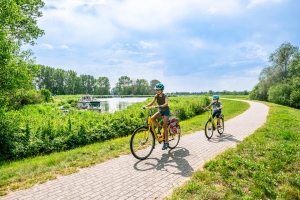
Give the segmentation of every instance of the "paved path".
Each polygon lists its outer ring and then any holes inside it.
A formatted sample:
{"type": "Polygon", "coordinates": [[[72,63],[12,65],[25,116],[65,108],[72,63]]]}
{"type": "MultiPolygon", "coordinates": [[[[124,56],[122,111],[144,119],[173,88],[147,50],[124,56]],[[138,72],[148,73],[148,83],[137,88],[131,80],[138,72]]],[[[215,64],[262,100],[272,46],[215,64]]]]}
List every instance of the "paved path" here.
{"type": "Polygon", "coordinates": [[[81,169],[80,172],[66,176],[61,176],[56,179],[28,189],[14,192],[0,198],[2,200],[29,199],[27,200],[40,199],[45,200],[52,199],[56,200],[61,199],[65,200],[84,199],[129,199],[161,199],[171,193],[173,189],[181,185],[184,181],[188,180],[193,171],[201,169],[204,163],[230,147],[233,147],[258,128],[263,125],[268,114],[268,107],[261,103],[246,101],[250,103],[250,108],[242,114],[225,122],[225,130],[223,135],[214,134],[211,140],[207,140],[203,131],[199,131],[182,137],[177,148],[170,150],[162,151],[160,143],[154,150],[149,159],[140,162],[131,155],[127,155],[104,162],[93,167],[81,169]]]}

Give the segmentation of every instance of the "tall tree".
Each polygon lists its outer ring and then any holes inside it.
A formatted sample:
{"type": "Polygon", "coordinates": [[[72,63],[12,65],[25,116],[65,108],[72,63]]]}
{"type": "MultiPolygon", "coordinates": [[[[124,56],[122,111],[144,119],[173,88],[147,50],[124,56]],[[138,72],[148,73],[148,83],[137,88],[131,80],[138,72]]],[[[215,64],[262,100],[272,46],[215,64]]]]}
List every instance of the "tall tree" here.
{"type": "MultiPolygon", "coordinates": [[[[21,45],[26,44],[34,45],[34,40],[43,35],[44,31],[38,28],[37,23],[37,18],[42,16],[42,14],[39,10],[45,5],[41,0],[28,0],[24,1],[16,0],[1,0],[0,7],[0,99],[6,99],[6,94],[9,93],[18,88],[23,88],[24,84],[29,85],[33,80],[34,67],[32,59],[27,59],[32,56],[32,51],[21,51],[21,45]]],[[[1,101],[0,104],[0,108],[4,106],[5,102],[1,101]]]]}

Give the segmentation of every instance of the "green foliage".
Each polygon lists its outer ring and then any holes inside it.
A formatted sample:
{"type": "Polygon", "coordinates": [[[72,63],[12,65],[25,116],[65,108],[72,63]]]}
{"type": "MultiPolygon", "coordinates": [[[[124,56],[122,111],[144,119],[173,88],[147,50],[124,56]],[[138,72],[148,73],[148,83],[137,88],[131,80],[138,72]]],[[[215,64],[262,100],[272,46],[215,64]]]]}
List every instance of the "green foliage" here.
{"type": "Polygon", "coordinates": [[[42,88],[40,91],[40,92],[44,97],[44,101],[47,102],[53,102],[54,101],[52,97],[51,93],[48,89],[42,88]]]}
{"type": "Polygon", "coordinates": [[[8,103],[7,108],[10,110],[17,110],[21,108],[22,106],[32,104],[38,104],[43,102],[44,100],[44,96],[38,91],[34,90],[30,90],[20,89],[21,90],[16,90],[15,93],[11,94],[10,94],[8,103]]]}
{"type": "Polygon", "coordinates": [[[27,90],[32,88],[33,77],[36,75],[36,69],[33,64],[32,51],[29,50],[25,51],[21,51],[21,46],[28,43],[34,45],[34,40],[45,33],[37,27],[37,18],[42,16],[42,13],[38,10],[43,7],[44,3],[40,0],[29,0],[25,1],[7,0],[2,0],[0,4],[0,95],[0,110],[4,109],[7,104],[9,99],[7,97],[14,93],[16,89],[23,88],[27,90]]]}
{"type": "Polygon", "coordinates": [[[272,65],[265,68],[262,71],[259,78],[260,82],[253,88],[249,95],[250,99],[254,99],[259,100],[268,101],[297,108],[300,108],[299,92],[300,84],[300,59],[299,48],[291,45],[290,43],[284,43],[273,53],[270,55],[269,59],[272,65]]]}
{"type": "MultiPolygon", "coordinates": [[[[5,146],[9,146],[10,151],[0,151],[0,157],[4,159],[17,159],[51,153],[71,149],[88,144],[96,142],[103,141],[115,138],[128,136],[136,128],[142,124],[144,119],[140,116],[146,116],[141,108],[146,103],[137,103],[127,107],[127,109],[111,113],[102,113],[89,111],[85,111],[73,109],[60,111],[54,103],[46,103],[38,105],[31,105],[25,106],[18,111],[11,111],[6,113],[6,122],[2,122],[5,130],[3,133],[7,139],[5,146]]],[[[192,97],[169,97],[169,103],[172,114],[177,116],[181,120],[185,120],[200,114],[203,112],[202,108],[206,106],[210,101],[209,97],[201,96],[196,96],[192,97]]],[[[71,102],[72,97],[68,97],[71,99],[59,102],[66,110],[72,106],[67,102],[71,102]]],[[[148,103],[153,98],[148,98],[148,103]]]]}

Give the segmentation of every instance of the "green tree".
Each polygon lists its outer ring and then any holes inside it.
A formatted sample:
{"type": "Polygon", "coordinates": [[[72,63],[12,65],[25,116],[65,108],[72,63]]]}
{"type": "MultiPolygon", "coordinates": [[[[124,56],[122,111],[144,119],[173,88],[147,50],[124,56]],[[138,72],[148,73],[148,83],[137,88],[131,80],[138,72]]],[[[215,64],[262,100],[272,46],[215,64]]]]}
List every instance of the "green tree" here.
{"type": "Polygon", "coordinates": [[[132,80],[127,76],[123,76],[119,78],[117,83],[116,86],[118,89],[120,95],[130,95],[132,91],[132,80]]]}
{"type": "Polygon", "coordinates": [[[41,0],[28,0],[24,1],[16,0],[1,0],[0,7],[0,82],[0,108],[3,108],[6,104],[7,97],[18,88],[28,87],[33,81],[33,73],[35,73],[35,67],[30,58],[32,54],[31,50],[25,51],[21,51],[21,45],[26,44],[34,45],[34,40],[43,35],[44,31],[38,28],[37,23],[37,18],[42,16],[42,14],[39,10],[45,5],[41,0]]]}
{"type": "Polygon", "coordinates": [[[137,79],[136,82],[135,86],[136,86],[135,94],[138,95],[143,95],[148,94],[149,88],[149,84],[147,80],[143,79],[137,79]]]}
{"type": "Polygon", "coordinates": [[[106,95],[110,94],[110,83],[108,78],[106,77],[100,77],[96,80],[95,93],[96,94],[102,95],[106,95]]]}

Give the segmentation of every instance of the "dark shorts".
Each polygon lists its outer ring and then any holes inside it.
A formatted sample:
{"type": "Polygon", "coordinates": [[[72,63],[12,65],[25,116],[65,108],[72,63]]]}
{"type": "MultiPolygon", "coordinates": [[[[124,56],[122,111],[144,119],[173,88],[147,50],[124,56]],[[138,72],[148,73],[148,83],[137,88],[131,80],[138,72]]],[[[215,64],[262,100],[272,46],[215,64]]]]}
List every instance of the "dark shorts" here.
{"type": "Polygon", "coordinates": [[[163,116],[165,116],[170,117],[171,115],[170,111],[165,112],[159,111],[159,113],[163,116]]]}
{"type": "Polygon", "coordinates": [[[213,119],[215,116],[218,118],[220,117],[221,111],[222,110],[214,110],[213,114],[212,115],[213,119]]]}

